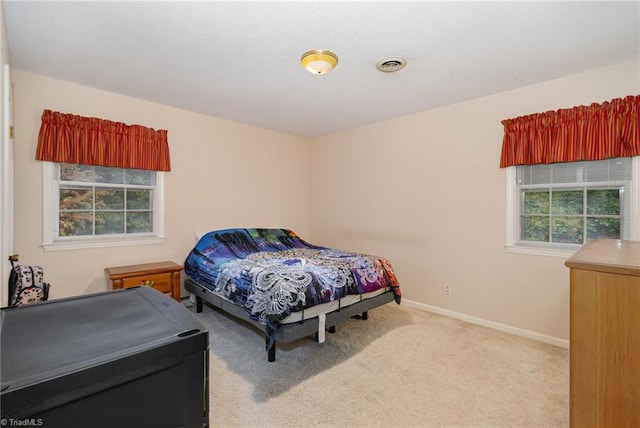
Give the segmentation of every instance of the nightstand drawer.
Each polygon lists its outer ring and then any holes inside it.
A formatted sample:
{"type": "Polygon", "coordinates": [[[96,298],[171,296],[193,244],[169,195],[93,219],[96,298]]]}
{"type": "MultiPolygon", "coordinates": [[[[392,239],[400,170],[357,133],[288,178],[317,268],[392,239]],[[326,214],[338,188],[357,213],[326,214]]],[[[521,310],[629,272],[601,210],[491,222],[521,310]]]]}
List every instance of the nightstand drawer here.
{"type": "Polygon", "coordinates": [[[129,278],[122,278],[123,288],[128,288],[138,286],[147,286],[155,289],[158,291],[165,293],[171,293],[172,289],[171,278],[171,273],[162,273],[164,274],[147,275],[129,278]]]}

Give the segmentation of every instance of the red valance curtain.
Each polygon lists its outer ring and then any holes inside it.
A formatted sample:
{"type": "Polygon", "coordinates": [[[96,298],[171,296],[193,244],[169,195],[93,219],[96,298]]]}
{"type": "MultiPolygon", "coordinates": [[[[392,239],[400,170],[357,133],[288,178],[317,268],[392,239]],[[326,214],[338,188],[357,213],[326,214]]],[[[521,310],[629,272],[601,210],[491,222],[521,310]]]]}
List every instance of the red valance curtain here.
{"type": "Polygon", "coordinates": [[[594,104],[530,115],[502,121],[505,131],[503,142],[500,167],[519,165],[546,164],[560,162],[574,162],[586,160],[599,160],[616,157],[640,156],[640,96],[628,96],[599,104],[594,104]]]}
{"type": "Polygon", "coordinates": [[[123,123],[44,110],[36,154],[36,160],[89,165],[162,171],[170,171],[170,161],[166,130],[156,130],[138,125],[127,125],[123,123]]]}

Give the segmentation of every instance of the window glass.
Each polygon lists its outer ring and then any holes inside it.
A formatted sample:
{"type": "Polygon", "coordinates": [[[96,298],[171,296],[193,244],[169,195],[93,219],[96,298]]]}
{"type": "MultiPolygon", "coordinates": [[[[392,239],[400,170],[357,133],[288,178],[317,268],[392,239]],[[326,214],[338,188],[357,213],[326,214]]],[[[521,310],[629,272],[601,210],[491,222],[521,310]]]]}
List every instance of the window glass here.
{"type": "Polygon", "coordinates": [[[630,220],[630,192],[626,191],[631,185],[631,158],[618,158],[600,161],[580,162],[560,164],[518,166],[516,172],[517,189],[520,195],[518,243],[522,245],[532,244],[554,246],[581,245],[589,239],[600,238],[628,239],[630,220]]]}
{"type": "Polygon", "coordinates": [[[58,237],[121,235],[138,234],[154,233],[154,196],[157,172],[153,171],[66,164],[60,164],[58,168],[58,237]]]}

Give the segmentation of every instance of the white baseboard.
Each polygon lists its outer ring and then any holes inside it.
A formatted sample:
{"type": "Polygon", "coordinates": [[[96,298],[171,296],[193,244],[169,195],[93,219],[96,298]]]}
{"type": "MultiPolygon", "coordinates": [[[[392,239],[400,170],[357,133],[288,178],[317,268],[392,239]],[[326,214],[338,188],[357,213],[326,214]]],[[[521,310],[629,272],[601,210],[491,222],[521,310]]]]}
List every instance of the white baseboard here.
{"type": "Polygon", "coordinates": [[[531,331],[483,319],[452,311],[439,307],[425,304],[409,300],[402,298],[402,304],[413,308],[446,316],[470,323],[524,337],[536,340],[556,346],[569,349],[569,341],[567,340],[541,334],[531,331]]]}

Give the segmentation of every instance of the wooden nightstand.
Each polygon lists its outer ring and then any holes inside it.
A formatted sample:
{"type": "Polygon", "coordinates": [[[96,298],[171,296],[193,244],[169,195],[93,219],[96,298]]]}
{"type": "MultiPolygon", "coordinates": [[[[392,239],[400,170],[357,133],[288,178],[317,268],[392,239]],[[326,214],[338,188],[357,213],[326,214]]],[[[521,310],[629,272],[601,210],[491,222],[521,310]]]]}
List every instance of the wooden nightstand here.
{"type": "Polygon", "coordinates": [[[180,302],[180,271],[184,268],[173,262],[165,261],[161,262],[105,268],[105,272],[111,282],[113,289],[127,288],[139,286],[148,286],[166,294],[180,302]]]}

